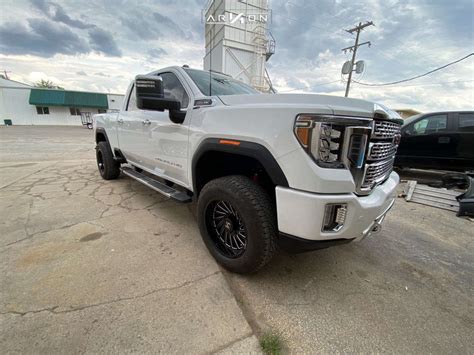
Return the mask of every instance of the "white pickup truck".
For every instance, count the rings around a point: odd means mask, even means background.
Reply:
[[[270,260],[277,246],[290,251],[314,250],[361,239],[380,230],[382,221],[393,204],[399,177],[392,169],[400,134],[401,119],[396,113],[380,105],[357,99],[310,94],[262,94],[241,82],[222,74],[183,67],[167,67],[146,75],[140,75],[129,85],[121,112],[95,115],[94,122],[97,161],[100,174],[105,179],[115,179],[122,173],[179,202],[197,201],[197,212],[200,231],[207,248],[217,261],[232,272],[245,273],[257,271]]]

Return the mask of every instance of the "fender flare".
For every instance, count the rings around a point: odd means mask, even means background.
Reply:
[[[95,131],[95,139],[96,143],[98,142],[97,137],[98,133],[103,134],[105,138],[106,143],[108,144],[113,154],[115,160],[120,163],[127,163],[126,159],[119,148],[113,148],[110,143],[105,128],[101,127],[97,127]]]
[[[207,138],[201,142],[196,150],[192,160],[192,174],[193,188],[197,190],[197,177],[196,171],[198,162],[205,153],[210,152],[221,152],[249,157],[258,161],[266,171],[274,184],[280,186],[289,187],[288,181],[279,164],[267,148],[258,143],[238,140],[239,145],[231,145],[218,143],[222,138]]]
[[[102,127],[97,127],[95,131],[95,139],[96,143],[98,142],[97,137],[99,133],[104,135],[106,141],[108,145],[112,148],[109,141],[108,136],[104,128]]]

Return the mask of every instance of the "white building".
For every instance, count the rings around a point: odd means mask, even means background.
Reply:
[[[72,91],[68,90],[44,89],[34,87],[18,82],[2,78],[0,78],[0,124],[8,124],[10,120],[13,125],[82,125],[81,113],[89,112],[93,114],[99,113],[121,108],[124,95],[114,94]]]
[[[275,42],[268,29],[268,25],[271,18],[271,13],[268,7],[268,0],[209,0],[204,12],[205,30],[205,46],[204,69],[225,73],[252,86],[261,91],[266,92],[271,90],[271,81],[265,66],[267,61],[275,51]]]

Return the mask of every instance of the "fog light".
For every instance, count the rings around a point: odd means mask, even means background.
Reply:
[[[323,220],[322,231],[325,232],[336,232],[340,230],[343,226],[346,218],[347,210],[347,204],[326,204],[325,211]]]

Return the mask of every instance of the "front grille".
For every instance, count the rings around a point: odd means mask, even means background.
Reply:
[[[362,188],[371,188],[375,185],[385,180],[390,174],[393,168],[394,157],[387,160],[377,163],[370,164],[366,164],[365,176],[362,184]]]
[[[392,143],[394,142],[379,142],[375,143],[370,143],[369,146],[369,151],[367,159],[370,160],[376,160],[376,161],[384,159],[393,157],[396,152],[396,146]]]
[[[399,124],[392,121],[375,119],[373,123],[373,128],[371,133],[366,162],[359,176],[360,178],[358,192],[362,194],[368,194],[377,185],[385,181],[389,176],[392,171],[401,128]]]
[[[374,122],[374,126],[372,136],[372,138],[387,139],[387,138],[392,139],[397,135],[400,134],[401,127],[399,124],[392,122],[379,120],[375,120]]]

